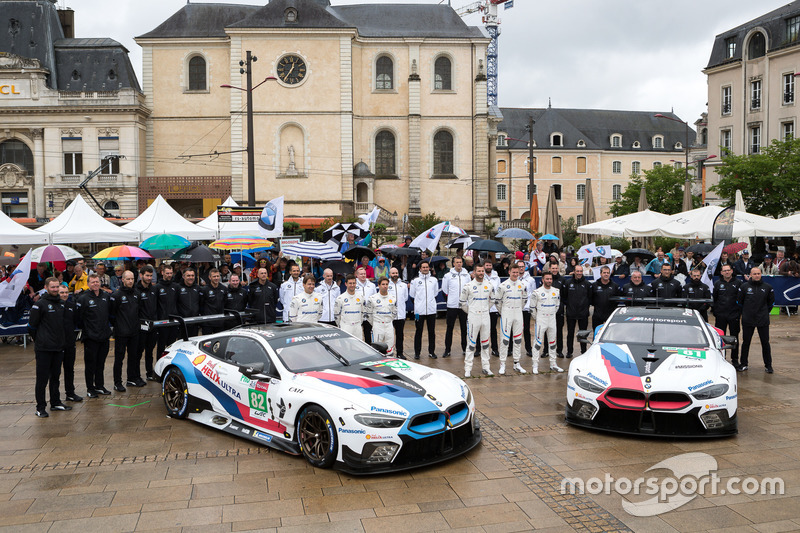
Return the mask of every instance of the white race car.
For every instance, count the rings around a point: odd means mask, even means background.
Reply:
[[[623,433],[665,436],[721,436],[735,434],[737,430],[737,378],[735,368],[725,360],[722,350],[731,347],[737,340],[732,337],[722,337],[717,330],[705,322],[696,310],[674,308],[621,307],[595,333],[594,340],[586,353],[574,359],[569,368],[567,392],[566,421],[575,425]],[[578,333],[578,340],[588,342],[589,331]]]
[[[385,356],[372,347],[335,327],[300,323],[248,326],[173,343],[156,363],[155,371],[162,384],[164,401],[170,417],[188,418],[206,425],[293,454],[302,454],[314,467],[335,467],[351,473],[374,473],[400,470],[430,464],[457,456],[475,447],[481,439],[473,397],[465,382],[448,372]]]

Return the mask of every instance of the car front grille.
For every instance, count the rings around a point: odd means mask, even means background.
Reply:
[[[654,411],[674,411],[684,409],[692,404],[690,397],[686,394],[678,392],[656,392],[649,395],[648,400],[648,407]]]

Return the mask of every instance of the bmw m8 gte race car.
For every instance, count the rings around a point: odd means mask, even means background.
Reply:
[[[316,467],[335,467],[351,473],[374,473],[400,470],[443,461],[464,453],[479,444],[482,435],[475,417],[475,403],[468,385],[451,373],[388,357],[369,345],[332,326],[299,323],[250,326],[176,342],[167,349],[154,368],[162,384],[164,402],[170,417],[186,418],[285,452],[302,455]]]
[[[567,393],[566,421],[575,425],[623,433],[665,436],[721,436],[735,434],[737,430],[737,380],[735,368],[725,360],[722,350],[730,348],[737,339],[730,337],[723,337],[694,310],[674,308],[621,307],[595,333],[594,339],[586,353],[574,359],[569,369]],[[579,341],[588,342],[589,331],[579,332]]]

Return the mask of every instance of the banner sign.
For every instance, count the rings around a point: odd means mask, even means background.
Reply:
[[[720,212],[715,219],[712,229],[712,243],[715,244],[723,243],[727,244],[732,241],[734,223],[735,207],[731,206]]]
[[[227,206],[223,205],[219,205],[217,209],[218,213],[218,222],[258,222],[261,217],[262,208],[254,207]]]

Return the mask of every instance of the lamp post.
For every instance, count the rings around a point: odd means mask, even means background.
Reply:
[[[274,76],[269,76],[255,86],[252,85],[252,63],[257,61],[257,57],[252,55],[249,49],[246,53],[246,60],[239,60],[240,70],[240,74],[246,74],[246,88],[242,88],[226,84],[219,87],[245,91],[247,94],[246,117],[247,141],[248,183],[248,207],[254,207],[256,198],[255,185],[254,150],[253,117],[252,91],[256,89],[264,83],[271,80],[276,80]]]
[[[690,182],[688,169],[689,161],[688,145],[689,127],[688,122],[659,113],[654,115],[657,118],[670,120],[674,122],[677,122],[685,126],[685,142],[683,147],[685,155],[685,187],[690,191],[691,184]]]

